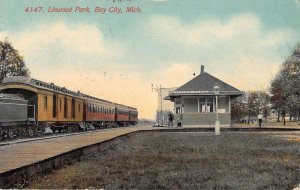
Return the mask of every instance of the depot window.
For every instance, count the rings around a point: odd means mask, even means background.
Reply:
[[[212,97],[192,97],[184,98],[183,100],[184,110],[181,112],[194,114],[200,113],[198,114],[205,113],[213,113],[214,111],[214,97],[210,96]],[[219,102],[220,108],[218,109],[223,108],[223,110],[226,106],[226,99],[224,99],[221,97],[220,96]],[[177,114],[180,113],[180,108],[178,105],[176,108],[176,112]],[[224,114],[227,110],[224,111],[222,110]]]

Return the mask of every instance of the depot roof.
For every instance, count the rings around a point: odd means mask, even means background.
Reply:
[[[239,96],[243,94],[243,92],[232,86],[209,74],[204,71],[204,66],[201,66],[201,70],[200,74],[180,87],[173,91],[169,91],[169,97],[164,98],[167,99],[171,99],[177,96],[188,95],[215,95],[213,89],[215,85],[219,86],[220,91],[219,95]]]

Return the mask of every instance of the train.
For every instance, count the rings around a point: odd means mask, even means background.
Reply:
[[[50,129],[54,132],[59,132],[66,131],[70,132],[75,131],[102,128],[121,127],[123,126],[136,125],[138,121],[138,112],[137,108],[94,97],[80,92],[80,91],[75,92],[63,87],[58,86],[53,83],[44,82],[30,77],[22,76],[5,77],[0,87],[0,141],[5,137],[12,138],[22,135],[29,136],[40,135],[44,133],[46,129]]]

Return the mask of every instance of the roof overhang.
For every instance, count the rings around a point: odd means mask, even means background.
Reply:
[[[169,94],[170,97],[175,96],[194,96],[192,95],[201,96],[215,96],[214,92],[212,91],[173,91],[169,92]],[[221,92],[217,95],[224,96],[238,95],[242,95],[245,94],[241,91],[219,91]]]
[[[169,96],[167,96],[162,99],[166,100],[171,100],[171,97]]]
[[[190,96],[215,96],[215,95],[213,91],[170,91],[169,94],[169,96],[167,96],[163,99],[173,101],[175,97]],[[221,92],[217,95],[220,96],[224,96],[237,97],[242,95],[245,93],[242,91],[219,91]]]

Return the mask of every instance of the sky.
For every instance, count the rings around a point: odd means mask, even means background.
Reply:
[[[201,65],[205,65],[205,71],[243,91],[254,90],[268,90],[270,81],[276,74],[281,64],[289,55],[300,38],[300,0],[150,0],[0,0],[0,40],[8,39],[24,58],[25,62],[31,73],[31,77],[47,82],[51,82],[75,91],[79,90],[90,95],[139,108],[139,118],[154,119],[157,106],[157,94],[150,86],[179,87],[193,78],[193,73],[199,74]],[[55,8],[72,9],[72,12],[48,12]],[[133,7],[138,12],[126,12],[127,7]],[[80,8],[89,8],[91,12],[78,12]],[[104,14],[95,11],[96,7],[100,10],[106,9]],[[122,9],[122,13],[117,12]]]

